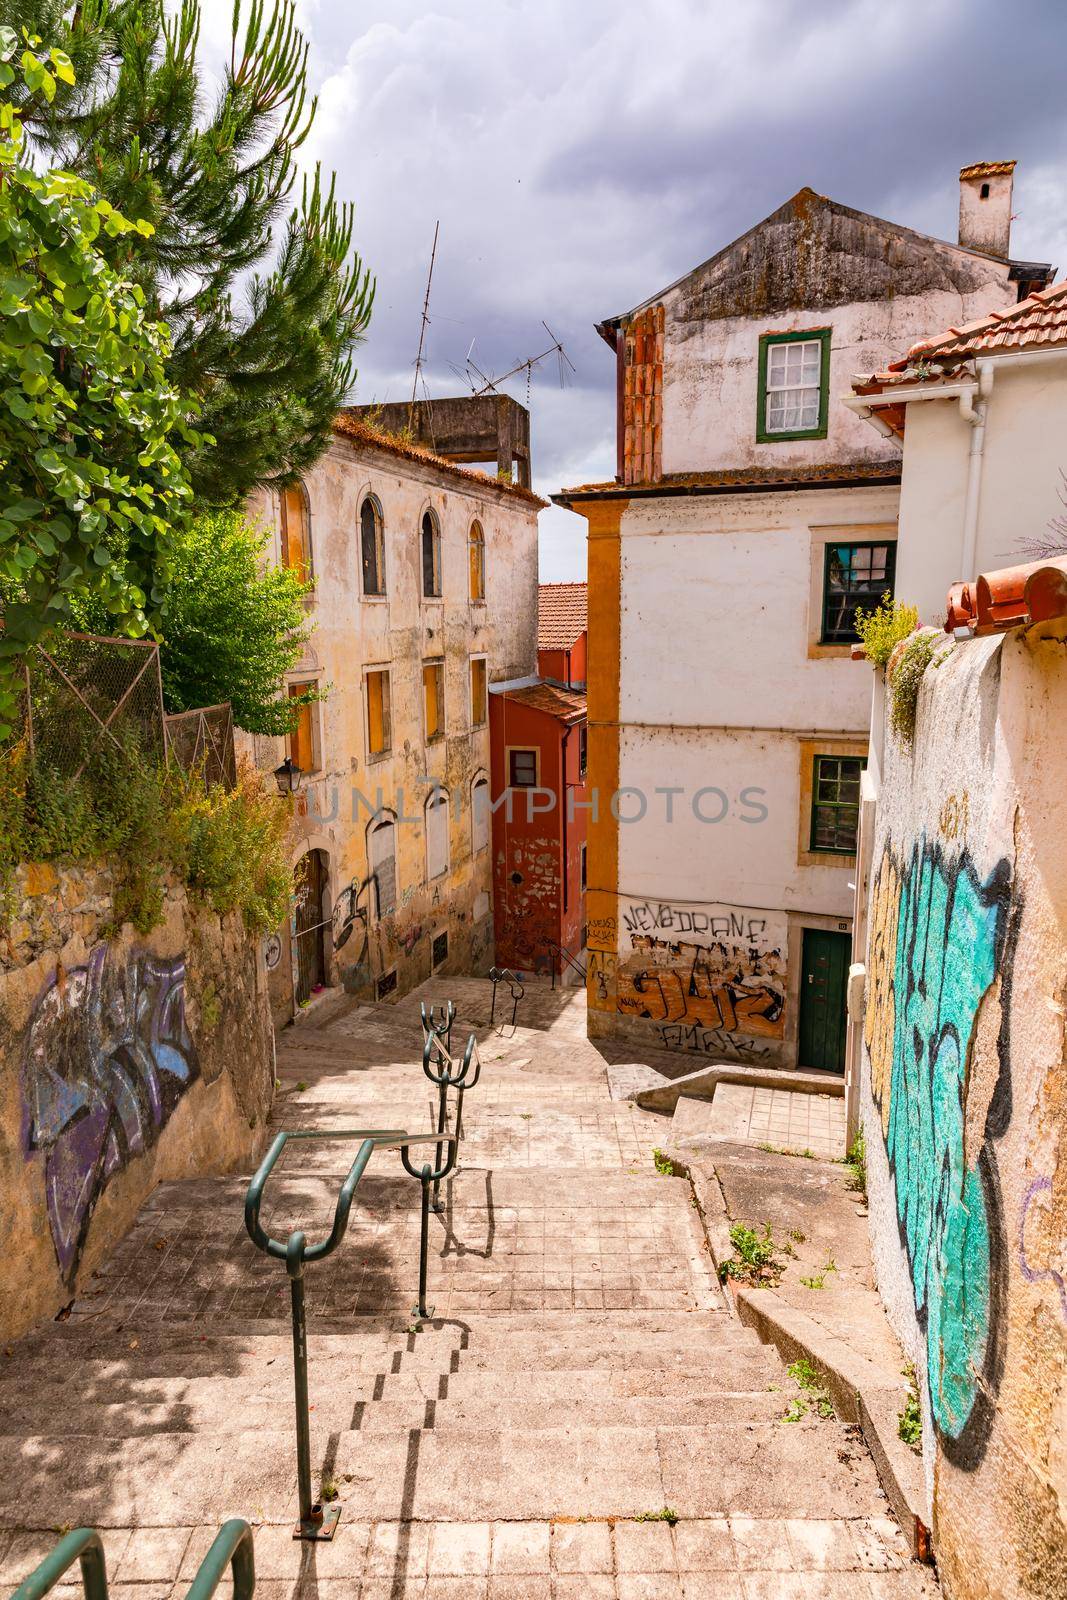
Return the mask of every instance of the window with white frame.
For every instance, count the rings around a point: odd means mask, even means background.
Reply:
[[[488,846],[490,832],[489,781],[485,776],[480,776],[474,780],[471,793],[472,843],[472,851],[475,855]]]
[[[757,437],[764,441],[778,438],[825,437],[826,428],[830,329],[803,334],[765,335],[760,339],[759,362],[759,409]]]

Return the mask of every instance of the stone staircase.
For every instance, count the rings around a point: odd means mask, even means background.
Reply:
[[[378,1152],[357,1191],[347,1238],[334,1256],[307,1269],[314,1484],[344,1504],[333,1543],[297,1543],[289,1294],[284,1267],[253,1249],[241,1221],[247,1177],[224,1177],[162,1187],[65,1320],[15,1344],[0,1362],[0,1582],[13,1586],[55,1540],[55,1528],[94,1523],[104,1532],[113,1594],[155,1600],[184,1592],[221,1519],[240,1514],[256,1525],[257,1595],[437,1598],[715,1596],[727,1600],[911,1596],[935,1591],[931,1574],[909,1562],[859,1435],[832,1419],[782,1420],[797,1389],[775,1354],[737,1321],[714,1277],[687,1181],[657,1173],[651,1155],[666,1121],[608,1096],[603,1059],[585,1037],[583,995],[531,985],[515,1028],[489,1032],[489,985],[446,979],[390,1007],[336,1007],[279,1038],[279,1127],[429,1129],[432,1088],[422,1074],[418,999],[457,999],[457,1039],[474,1027],[482,1040],[483,1079],[466,1097],[459,1172],[443,1185],[444,1216],[431,1218],[430,1295],[436,1318],[420,1328],[411,1316],[418,1271],[418,1190],[393,1153]],[[339,1140],[290,1146],[264,1197],[263,1223],[274,1236],[324,1234],[354,1147]]]

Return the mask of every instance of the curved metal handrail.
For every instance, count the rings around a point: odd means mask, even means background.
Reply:
[[[293,1343],[299,1517],[293,1536],[309,1540],[332,1539],[342,1508],[335,1502],[326,1507],[312,1500],[304,1269],[307,1263],[324,1259],[336,1249],[346,1233],[354,1192],[374,1152],[386,1148],[399,1148],[404,1169],[422,1185],[419,1297],[412,1315],[427,1321],[434,1313],[426,1305],[429,1193],[454,1168],[459,1137],[432,1133],[412,1135],[403,1130],[333,1129],[280,1131],[250,1182],[244,1206],[245,1226],[254,1245],[268,1255],[284,1261],[290,1282]],[[258,1220],[265,1186],[288,1140],[356,1138],[361,1144],[337,1199],[332,1230],[326,1239],[310,1246],[303,1231],[295,1230],[284,1245],[266,1233]],[[426,1162],[418,1172],[409,1159],[410,1146],[433,1143],[437,1148],[434,1167]],[[442,1165],[441,1146],[448,1146],[448,1160]]]
[[[490,1024],[491,1028],[495,1021],[495,1007],[498,983],[508,982],[513,1003],[512,1028],[516,1026],[518,1004],[526,992],[520,975],[511,969],[493,966],[489,971],[488,976],[493,985]]]
[[[232,1570],[233,1584],[233,1600],[252,1600],[255,1588],[254,1547],[252,1529],[244,1519],[232,1518],[223,1525],[205,1556],[189,1589],[186,1600],[209,1600],[215,1593],[229,1566]]]
[[[541,943],[547,948],[557,951],[564,961],[574,969],[579,974],[584,982],[587,978],[587,970],[562,943],[546,935],[542,936]],[[552,986],[554,990],[556,977],[555,964],[553,960],[551,970]]]
[[[109,1600],[104,1551],[100,1534],[93,1528],[79,1528],[67,1534],[13,1593],[12,1600],[41,1600],[63,1577],[75,1561],[80,1561],[83,1589],[87,1600]]]
[[[455,1003],[450,1000],[443,1006],[440,1021],[436,1016],[436,1008],[432,1003],[428,1011],[424,1002],[420,1002],[421,1019],[425,1035],[435,1034],[439,1038],[443,1038],[447,1049],[451,1051],[451,1032],[456,1013]]]
[[[447,1098],[449,1089],[456,1089],[456,1112],[454,1137],[458,1140],[462,1138],[463,1097],[467,1089],[476,1086],[480,1077],[482,1065],[476,1034],[469,1034],[462,1060],[459,1064],[443,1042],[443,1028],[433,1027],[432,1007],[429,1022],[423,1012],[424,1037],[423,1070],[428,1079],[438,1087],[437,1135],[442,1141],[446,1136],[448,1123]],[[445,1209],[440,1199],[440,1177],[433,1183],[433,1210],[439,1214]],[[455,1007],[449,1002],[448,1030],[450,1034]],[[439,1144],[436,1157],[437,1165],[441,1165],[441,1149]]]

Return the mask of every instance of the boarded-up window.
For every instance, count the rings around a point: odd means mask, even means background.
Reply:
[[[423,589],[423,596],[433,598],[442,596],[441,567],[441,537],[436,515],[428,509],[423,516],[421,526],[421,546]]]
[[[488,846],[490,818],[489,805],[489,785],[487,777],[477,778],[472,787],[472,803],[471,807],[472,825],[472,852],[477,853]]]
[[[388,669],[369,670],[366,679],[368,741],[369,755],[375,756],[387,753],[391,747],[390,689]]]
[[[281,490],[281,540],[282,564],[294,572],[303,583],[310,580],[312,571],[309,518],[307,497],[301,484],[295,484]]]
[[[473,726],[478,726],[487,722],[487,664],[485,658],[472,658],[470,665],[471,687],[471,721]]]
[[[428,741],[438,737],[444,732],[444,664],[440,661],[424,663],[423,670],[424,713],[425,736]]]
[[[288,754],[293,763],[301,772],[310,773],[317,769],[315,743],[314,704],[305,704],[297,710],[295,724],[288,737]],[[302,682],[288,684],[288,696],[294,700],[314,687],[313,683]]]
[[[382,515],[376,503],[369,495],[363,502],[360,513],[362,577],[363,595],[372,597],[385,595],[385,576]]]
[[[397,896],[396,873],[396,824],[390,819],[384,819],[371,825],[369,836],[369,857],[370,871],[376,885],[376,907],[378,916],[389,915],[395,910]]]
[[[447,872],[449,863],[449,805],[447,793],[437,790],[426,800],[425,819],[427,878],[431,880]]]
[[[485,542],[483,529],[479,521],[475,520],[471,525],[469,536],[469,566],[470,600],[481,601],[485,599]]]
[[[432,964],[435,969],[440,966],[448,959],[448,933],[444,931],[434,936],[432,943]]]

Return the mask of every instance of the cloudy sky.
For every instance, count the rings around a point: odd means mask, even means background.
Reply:
[[[531,398],[535,486],[542,492],[614,473],[613,368],[609,350],[592,331],[595,320],[629,308],[711,255],[806,184],[849,204],[939,236],[955,239],[959,166],[976,159],[1017,158],[1012,254],[1067,265],[1067,111],[1062,90],[1067,14],[1061,0],[1032,0],[1023,19],[980,0],[494,0],[297,0],[320,109],[304,158],[337,170],[339,193],[356,204],[359,249],[378,277],[376,309],[359,368],[360,403],[409,397],[434,223],[440,221],[425,378],[431,397],[460,392],[468,350],[482,371],[499,374],[547,345],[542,320],[562,339],[576,370],[561,390],[555,360],[534,373]],[[548,581],[585,576],[584,521],[555,507],[541,516],[542,578]],[[208,26],[225,31],[230,7],[208,3]],[[525,402],[525,379],[504,386]]]

